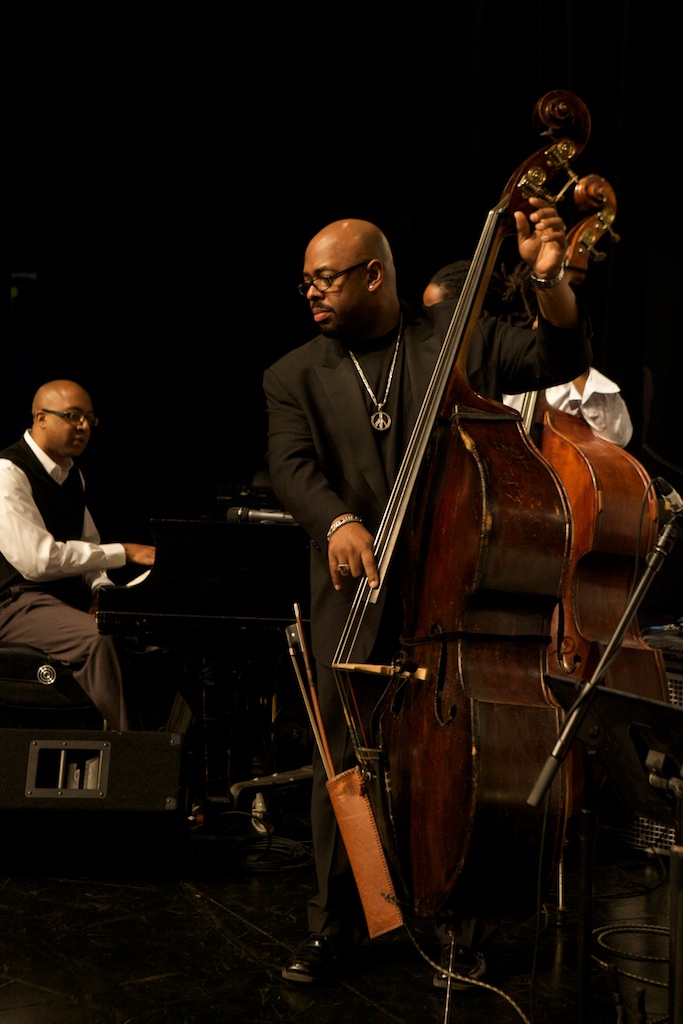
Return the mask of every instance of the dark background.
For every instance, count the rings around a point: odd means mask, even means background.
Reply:
[[[669,42],[677,31],[672,22],[648,18],[642,3],[496,5],[479,2],[461,10],[405,15],[351,6],[243,12],[239,23],[204,12],[88,25],[79,20],[33,25],[22,37],[11,82],[8,204],[12,301],[0,424],[0,444],[12,442],[27,425],[35,388],[52,377],[72,377],[89,390],[102,422],[82,460],[90,491],[89,499],[104,540],[148,540],[150,519],[203,515],[218,496],[248,483],[263,464],[267,442],[261,374],[269,363],[313,334],[305,302],[295,293],[307,240],[331,219],[367,217],[382,227],[394,248],[402,296],[417,299],[430,275],[445,262],[472,256],[487,214],[517,167],[544,144],[531,123],[535,102],[549,90],[569,89],[588,105],[592,134],[573,165],[578,177],[593,173],[604,176],[616,192],[618,244],[603,245],[609,257],[593,266],[583,291],[596,328],[595,365],[620,383],[635,425],[629,451],[682,492],[680,316],[680,90]],[[680,551],[675,549],[650,592],[651,606],[680,613]],[[569,223],[581,218],[569,197],[561,210]]]

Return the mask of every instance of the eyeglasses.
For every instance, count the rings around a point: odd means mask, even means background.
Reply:
[[[314,278],[308,281],[304,280],[297,285],[298,292],[301,296],[306,297],[310,288],[313,287],[318,291],[323,293],[329,290],[336,279],[341,276],[349,273],[361,267],[366,266],[371,260],[367,259],[350,267],[329,276],[322,276]]]
[[[93,414],[84,413],[75,411],[60,411],[47,409],[43,409],[39,412],[54,414],[66,420],[74,426],[81,426],[87,421],[90,427],[95,428],[99,423],[99,418]]]

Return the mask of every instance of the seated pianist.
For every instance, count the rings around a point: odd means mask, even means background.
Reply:
[[[60,378],[41,385],[32,402],[32,424],[17,442],[0,451],[0,644],[25,645],[39,649],[69,666],[74,680],[81,686],[112,730],[125,731],[142,728],[142,720],[128,689],[115,641],[99,631],[95,615],[98,594],[112,583],[106,570],[123,567],[127,562],[150,568],[155,562],[155,546],[133,543],[102,543],[85,501],[83,476],[75,461],[83,453],[98,422],[90,396],[77,382]]]
[[[230,498],[233,510],[223,508],[214,519],[152,521],[153,544],[103,543],[85,499],[83,475],[76,464],[98,423],[89,394],[73,380],[56,380],[40,386],[32,403],[32,423],[20,439],[0,452],[0,644],[30,646],[69,666],[70,674],[94,703],[109,728],[118,731],[149,729],[184,733],[196,722],[190,742],[202,743],[204,695],[199,689],[210,667],[215,690],[220,723],[209,722],[212,730],[222,729],[214,748],[223,754],[237,701],[235,683],[245,684],[247,661],[255,667],[242,702],[271,708],[270,691],[263,701],[262,687],[276,688],[277,654],[287,664],[283,626],[292,619],[293,603],[308,604],[308,556],[306,535],[283,514],[255,525],[246,504],[266,495],[240,493]],[[209,780],[193,779],[194,787],[224,793],[228,770],[211,749]],[[241,714],[234,732],[260,752],[261,732],[270,738],[273,723],[256,721],[251,735]],[[128,563],[124,576],[145,577],[136,585],[117,586],[111,578]],[[275,565],[266,586],[263,571],[254,572],[254,566]],[[259,629],[258,641],[244,643],[255,634],[245,631],[245,623]],[[252,749],[239,754],[251,773]],[[231,764],[239,760],[231,733]]]

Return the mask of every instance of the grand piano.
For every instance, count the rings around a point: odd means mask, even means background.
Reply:
[[[310,605],[308,537],[300,527],[277,510],[261,510],[243,506],[212,517],[192,519],[152,519],[150,526],[156,552],[155,565],[139,581],[100,589],[96,615],[99,631],[115,637],[122,650],[162,648],[161,684],[154,688],[148,667],[155,662],[148,654],[126,659],[135,679],[152,695],[146,702],[164,708],[163,723],[144,726],[188,733],[204,778],[194,780],[201,799],[225,797],[236,781],[309,763],[312,747],[308,721],[296,685],[284,629],[294,618],[294,603],[299,604],[304,619],[308,618]]]
[[[258,510],[249,510],[253,517],[235,521],[208,519],[187,520],[161,519],[151,521],[152,542],[156,547],[155,564],[141,582],[102,589],[99,594],[97,617],[98,629],[104,634],[132,637],[154,644],[211,649],[225,640],[227,628],[237,625],[280,629],[293,620],[293,603],[298,603],[307,618],[310,601],[307,534],[293,522],[258,519]]]

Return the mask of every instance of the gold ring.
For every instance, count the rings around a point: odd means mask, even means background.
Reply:
[[[344,576],[349,574],[350,570],[349,565],[345,563],[339,563],[338,566],[338,570],[340,574]]]

